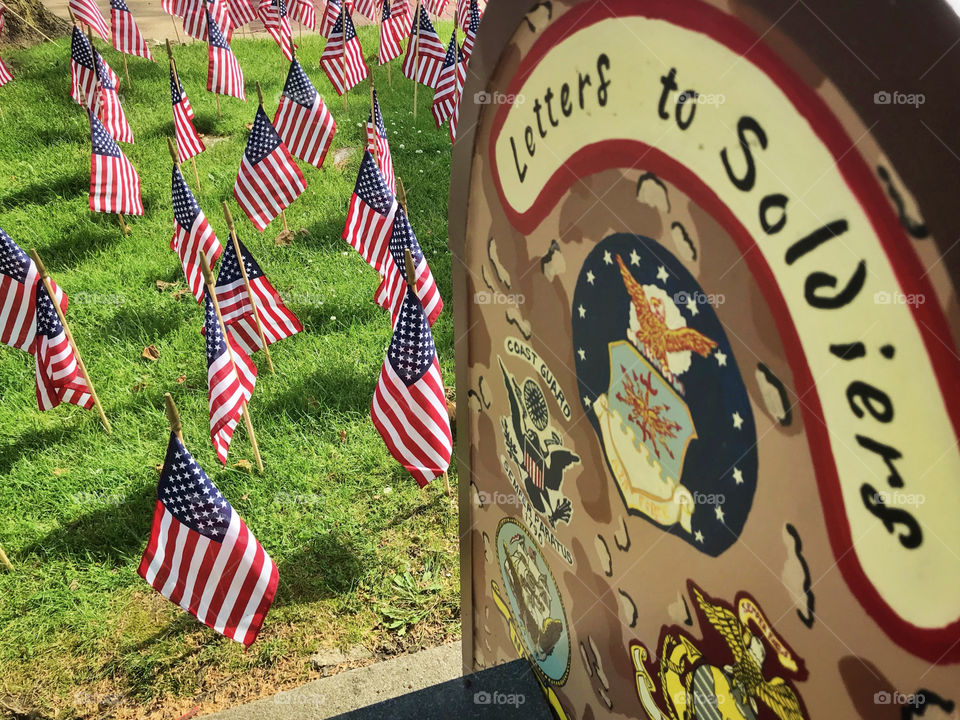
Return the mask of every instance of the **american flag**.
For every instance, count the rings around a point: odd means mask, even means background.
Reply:
[[[132,130],[125,116],[117,90],[117,85],[112,72],[97,51],[93,48],[93,53],[96,65],[100,91],[99,96],[98,115],[105,128],[116,141],[130,143],[134,142]]]
[[[206,149],[192,122],[194,113],[183,87],[179,80],[172,64],[170,70],[170,82],[172,107],[179,161],[184,162]]]
[[[228,0],[228,7],[230,15],[235,27],[238,28],[246,25],[258,18],[257,12],[248,0]]]
[[[186,0],[161,0],[161,7],[163,11],[173,16],[182,18],[186,12],[185,4]]]
[[[341,0],[327,0],[318,32],[327,39],[329,37],[333,27],[340,15],[342,5]]]
[[[134,167],[124,155],[98,119],[88,111],[90,121],[92,144],[89,202],[90,209],[95,212],[114,213],[132,215],[143,215],[139,177]]]
[[[468,21],[464,31],[465,35],[462,50],[465,62],[469,60],[475,44],[477,32],[479,28],[480,16],[479,6],[477,0],[469,0]]]
[[[260,349],[262,345],[251,305],[233,243],[228,241],[222,260],[216,284],[216,296],[224,322],[236,344],[249,355]],[[251,288],[266,343],[270,345],[302,331],[303,327],[295,315],[287,308],[282,299],[244,245],[237,239],[242,259]]]
[[[388,187],[371,154],[368,150],[362,160],[354,192],[351,198],[345,226],[342,236],[374,269],[383,274],[389,260],[389,239],[398,205],[393,194]]]
[[[524,459],[524,467],[535,486],[542,490],[544,487],[544,475],[542,461],[539,461],[530,454],[529,448],[525,448]]]
[[[176,436],[171,435],[159,483],[150,537],[137,572],[151,587],[214,630],[247,646],[253,643],[272,604],[278,583],[278,573],[276,565],[239,516]]]
[[[9,82],[13,79],[12,73],[1,58],[0,61],[0,88]]]
[[[382,15],[380,29],[380,41],[378,59],[380,65],[386,64],[402,54],[401,42],[407,35],[409,24],[405,16],[397,12],[396,6],[392,7],[390,0],[383,0]]]
[[[402,65],[402,71],[405,76],[429,87],[436,87],[446,54],[445,50],[425,9],[420,4],[419,19],[419,29],[412,26],[407,48],[407,52]]]
[[[452,143],[456,141],[459,116],[459,110],[463,95],[463,91],[466,80],[467,66],[466,58],[461,57],[460,61],[456,64],[456,70],[454,96],[454,106],[450,116],[448,125],[449,135]]]
[[[449,0],[427,0],[429,11],[432,15],[438,16],[442,13],[448,4]]]
[[[372,21],[376,22],[377,16],[377,5],[376,0],[355,0],[355,9],[360,13]]]
[[[174,219],[174,232],[170,245],[180,258],[184,274],[191,291],[199,303],[204,300],[204,281],[199,256],[201,252],[205,255],[211,267],[221,255],[222,249],[220,243],[187,185],[179,169],[174,165],[172,173],[172,203]]]
[[[367,123],[367,148],[377,161],[382,174],[391,192],[396,195],[396,182],[388,139],[384,122],[378,100],[376,89],[373,93],[372,111]]]
[[[333,139],[336,128],[336,123],[324,102],[297,60],[293,58],[273,123],[281,139],[295,157],[320,168]]]
[[[371,418],[393,457],[409,471],[421,487],[446,471],[449,466],[452,453],[452,438],[442,379],[430,326],[421,304],[414,293],[408,290],[405,295],[371,404]]]
[[[87,25],[104,41],[110,42],[110,32],[105,19],[100,10],[96,4],[95,0],[69,0],[68,6],[77,20]]]
[[[36,282],[36,334],[33,351],[35,358],[36,382],[36,393],[39,409],[47,410],[57,407],[62,401],[87,409],[92,409],[94,402],[90,389],[81,372],[76,354],[56,311],[52,300],[43,282]],[[61,291],[57,299],[63,312],[67,309],[67,297]]]
[[[290,17],[312,30],[316,30],[316,12],[313,0],[291,0],[289,11]]]
[[[207,91],[235,97],[245,101],[244,79],[243,73],[227,39],[223,34],[213,17],[208,13],[209,26]]]
[[[368,69],[364,61],[362,49],[349,10],[344,6],[331,32],[321,57],[320,63],[337,92],[341,95],[356,85],[368,76]]]
[[[226,0],[184,0],[186,10],[183,16],[185,33],[198,40],[209,41],[209,16],[212,16],[219,30],[226,38],[228,42],[232,39],[232,33],[236,26],[231,15]]]
[[[405,249],[410,250],[414,266],[417,286],[416,290],[431,325],[435,322],[443,308],[443,303],[431,271],[403,208],[399,206],[395,215],[388,247],[390,256],[385,262],[385,267],[382,271],[383,278],[375,297],[377,304],[390,312],[394,323],[403,304],[407,286],[406,276]]]
[[[456,102],[458,68],[463,59],[457,41],[456,28],[453,29],[442,69],[435,90],[431,110],[438,129],[452,115]]]
[[[129,9],[124,0],[110,0],[112,33],[112,40],[114,48],[121,52],[128,54],[145,58],[153,61],[154,59]]]
[[[259,14],[266,30],[276,42],[287,60],[293,60],[293,51],[291,47],[291,41],[292,33],[288,18],[286,0],[261,0],[259,7]]]
[[[457,27],[462,31],[466,31],[469,20],[470,6],[470,0],[457,0],[456,7],[456,17]]]
[[[39,282],[39,274],[34,263],[30,258],[4,230],[0,229],[0,342],[27,352],[31,352],[36,332],[35,287]]]
[[[256,227],[262,232],[273,218],[294,201],[306,188],[305,178],[261,106],[257,112],[234,186],[234,197]]]
[[[97,68],[94,60],[93,49],[89,40],[75,24],[73,28],[71,43],[71,97],[79,104],[90,110],[96,110],[97,102]]]
[[[232,338],[224,338],[209,291],[205,290],[205,329],[208,372],[209,406],[211,438],[220,462],[225,465],[234,431],[243,413],[244,406],[249,403],[256,382],[257,370],[251,359]]]

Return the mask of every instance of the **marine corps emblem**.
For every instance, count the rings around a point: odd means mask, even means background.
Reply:
[[[804,720],[807,716],[802,701],[791,683],[777,674],[783,672],[801,680],[806,678],[805,668],[785,642],[779,638],[755,601],[744,593],[739,596],[736,611],[707,597],[691,581],[690,588],[703,629],[709,624],[719,639],[695,641],[678,628],[671,632],[662,632],[658,670],[659,689],[647,664],[649,656],[645,645],[634,642],[630,649],[636,672],[637,691],[647,717],[653,720],[758,720],[775,717],[781,720]]]
[[[732,351],[714,308],[718,301],[705,295],[689,271],[663,247],[649,238],[619,233],[605,239],[588,255],[581,268],[572,306],[574,351],[581,403],[603,447],[605,458],[628,512],[646,518],[712,556],[719,555],[737,539],[752,504],[757,472],[756,433],[748,396]]]

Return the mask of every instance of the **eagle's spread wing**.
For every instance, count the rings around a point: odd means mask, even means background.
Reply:
[[[662,322],[656,316],[650,308],[649,301],[642,287],[632,275],[619,255],[616,257],[625,286],[631,297],[634,309],[641,328],[646,329],[662,326]]]
[[[780,678],[774,678],[773,680],[760,684],[753,690],[756,697],[769,707],[780,720],[803,720],[804,716],[799,700],[793,689]]]
[[[719,605],[715,605],[706,600],[698,589],[694,587],[693,592],[699,606],[710,623],[723,638],[729,647],[733,656],[733,664],[738,664],[746,653],[743,641],[743,625],[732,611]]]
[[[717,347],[717,343],[696,330],[688,327],[674,329],[665,329],[665,346],[667,352],[693,351],[706,358],[712,350]]]

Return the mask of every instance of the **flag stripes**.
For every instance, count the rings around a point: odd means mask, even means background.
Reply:
[[[199,304],[204,300],[204,281],[199,255],[203,254],[212,267],[223,252],[220,243],[187,185],[179,169],[174,165],[172,173],[172,203],[174,219],[174,232],[169,246],[178,254],[188,286]]]
[[[373,268],[382,274],[386,271],[388,261],[391,263],[389,243],[398,206],[394,196],[388,187],[371,154],[368,150],[363,157],[354,192],[351,198],[344,230],[342,236]]]
[[[405,258],[405,250],[409,249],[413,260],[417,285],[416,292],[431,326],[436,320],[443,308],[443,302],[426,259],[420,247],[402,205],[396,209],[389,245],[389,257],[385,259],[381,272],[383,278],[375,296],[376,303],[390,312],[392,320],[395,323],[402,306],[407,289]]]
[[[92,143],[89,206],[92,211],[133,215],[143,215],[143,210],[140,189],[140,180],[136,171],[107,132],[102,124],[93,114],[88,112],[90,122]]]
[[[36,394],[39,409],[43,411],[53,409],[63,402],[76,405],[89,410],[94,406],[94,401],[89,387],[80,370],[76,354],[68,338],[44,283],[38,280],[36,284],[36,338],[32,352],[35,356]],[[67,309],[67,297],[61,291],[57,299],[63,312]]]
[[[241,69],[230,47],[229,41],[224,36],[215,20],[208,11],[209,36],[208,47],[208,69],[207,90],[219,94],[236,97],[245,101],[244,77]]]
[[[110,0],[111,14],[112,43],[114,48],[120,52],[145,58],[153,61],[154,59],[129,9],[124,0]]]
[[[110,31],[107,25],[106,21],[94,0],[69,0],[68,5],[76,20],[89,26],[100,38],[106,42],[110,42]]]
[[[367,147],[376,160],[387,186],[394,195],[396,195],[396,181],[390,148],[376,90],[373,90],[372,114],[368,117],[367,128]]]
[[[32,260],[4,230],[0,229],[0,342],[30,353],[36,333],[36,300],[35,287],[39,280],[39,274]]]
[[[409,26],[408,20],[403,14],[396,11],[395,6],[391,8],[391,0],[383,0],[380,30],[380,43],[378,53],[378,61],[381,66],[402,55],[401,41],[406,37]]]
[[[419,27],[414,23],[411,28],[407,49],[407,53],[402,64],[402,71],[405,76],[429,87],[435,88],[441,72],[446,54],[446,50],[440,41],[439,37],[424,8],[420,4],[419,21]]]
[[[330,112],[298,62],[295,58],[291,63],[287,78],[274,120],[275,129],[283,142],[294,156],[320,169],[333,139],[336,129],[336,124]]]
[[[342,95],[367,77],[369,72],[364,60],[362,48],[348,9],[344,6],[332,29],[327,43],[321,56],[320,63],[338,94]]]
[[[206,149],[192,122],[194,113],[186,94],[177,77],[172,62],[170,72],[170,81],[172,109],[179,162],[183,162],[197,155]]]
[[[77,26],[73,26],[71,42],[71,97],[79,104],[89,110],[96,111],[97,101],[97,86],[98,80],[96,64],[94,58],[94,51],[88,39]]]

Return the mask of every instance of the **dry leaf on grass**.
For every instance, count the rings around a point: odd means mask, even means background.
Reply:
[[[148,345],[150,346],[145,347],[142,353],[142,357],[151,361],[156,362],[160,357],[160,353],[157,347],[153,345]]]
[[[176,379],[176,383],[180,384],[184,383],[186,379],[186,375],[181,375]]]
[[[160,280],[156,280],[156,289],[160,292],[174,288],[180,284],[175,282],[169,282]]]
[[[53,474],[58,477],[70,473],[69,469],[61,468],[56,468],[53,470]]]
[[[241,459],[234,464],[235,468],[243,469],[248,471],[252,469],[252,465],[250,461],[246,459]]]
[[[346,431],[341,429],[339,432],[339,435],[341,443],[346,443],[347,438],[347,434]]]

